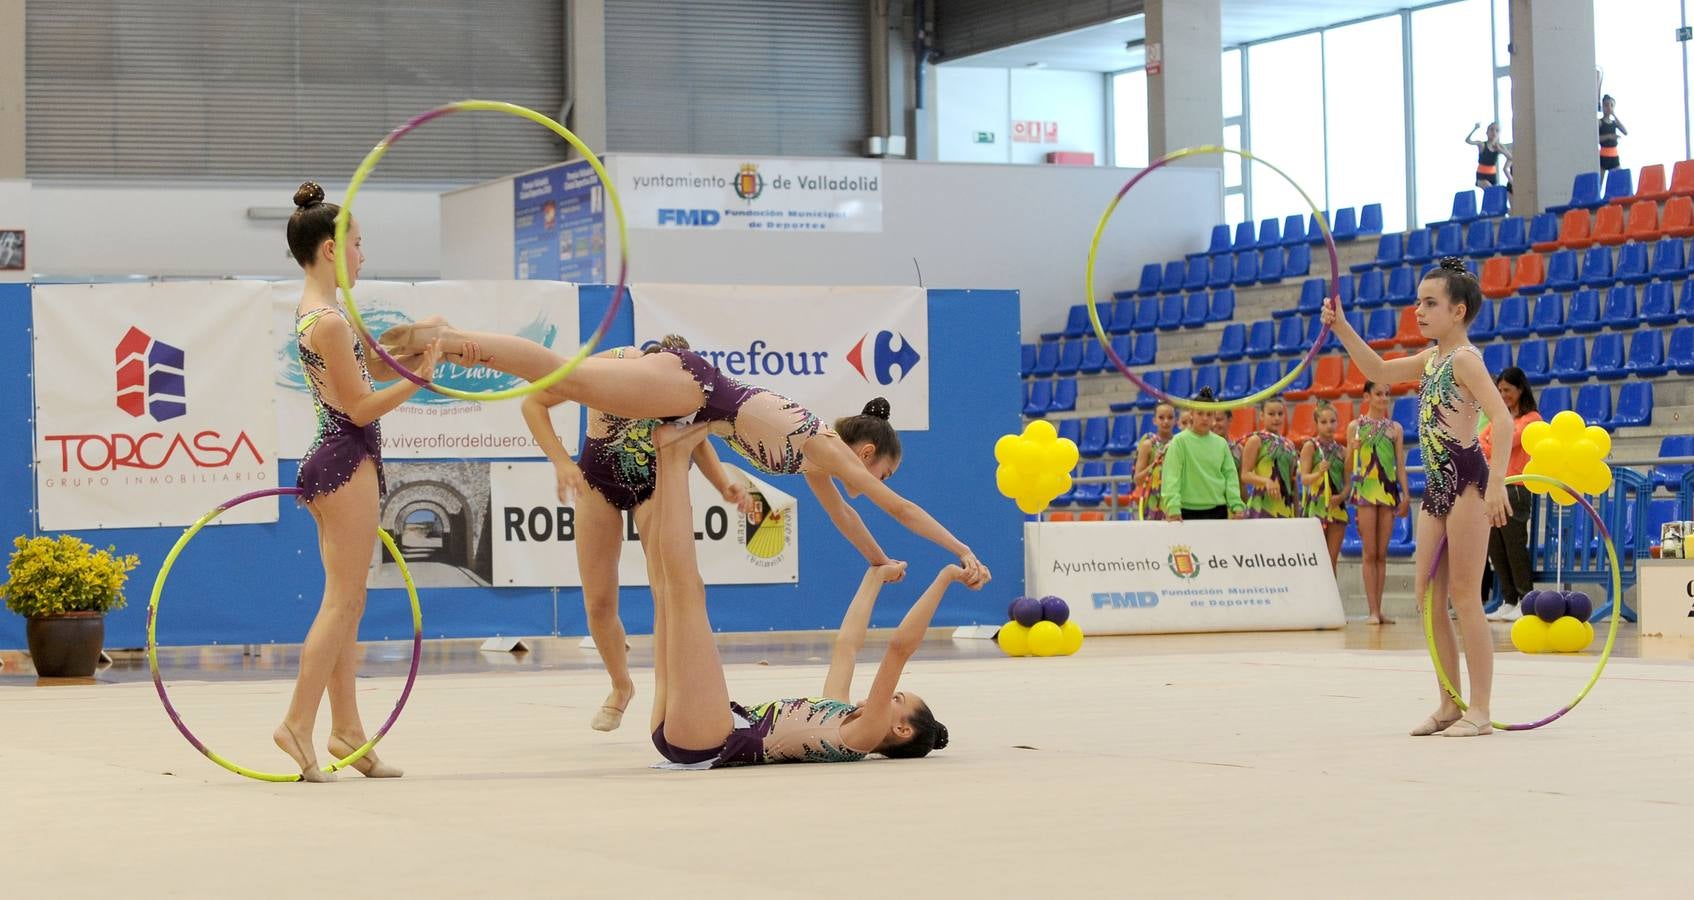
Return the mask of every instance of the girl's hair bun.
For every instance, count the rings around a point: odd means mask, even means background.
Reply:
[[[324,202],[325,198],[325,193],[322,187],[316,182],[308,181],[303,183],[296,191],[293,198],[294,204],[301,209],[308,209],[317,204]]]

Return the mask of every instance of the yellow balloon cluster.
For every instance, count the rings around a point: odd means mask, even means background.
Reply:
[[[1004,624],[995,638],[1001,650],[1011,657],[1033,656],[1043,657],[1072,655],[1080,649],[1084,640],[1084,634],[1076,622],[1067,620],[1062,626],[1050,621],[1041,621],[1029,628],[1015,621],[1009,621]]]
[[[1559,480],[1588,495],[1601,495],[1612,485],[1613,475],[1605,459],[1611,452],[1611,437],[1605,429],[1594,425],[1586,425],[1578,413],[1567,410],[1557,414],[1550,422],[1532,422],[1522,432],[1522,445],[1530,458],[1524,470],[1524,474],[1545,476]],[[1566,491],[1530,480],[1523,485],[1533,493],[1548,494],[1560,506],[1569,506],[1577,501]]]
[[[1549,652],[1568,653],[1579,652],[1587,648],[1594,638],[1595,630],[1591,623],[1566,615],[1550,623],[1535,615],[1524,615],[1514,623],[1510,635],[1513,644],[1519,651],[1532,654]]]
[[[1053,425],[1045,420],[1034,420],[1019,434],[1005,434],[995,443],[994,454],[999,465],[996,474],[997,488],[1003,495],[1016,501],[1020,510],[1029,515],[1039,514],[1057,497],[1072,489],[1070,473],[1080,459],[1077,445],[1069,438],[1059,438]]]

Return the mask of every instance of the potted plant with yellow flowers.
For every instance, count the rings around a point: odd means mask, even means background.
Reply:
[[[134,555],[118,556],[113,547],[97,551],[87,543],[68,534],[56,537],[17,537],[7,568],[8,580],[0,587],[7,609],[27,619],[26,633],[29,652],[39,677],[92,677],[103,645],[105,614],[125,606],[122,588],[139,558]]]

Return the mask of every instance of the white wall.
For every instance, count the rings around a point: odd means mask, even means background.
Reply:
[[[1102,210],[1134,170],[1095,167],[981,165],[887,161],[883,169],[883,230],[879,233],[790,233],[689,229],[631,229],[631,279],[638,282],[782,284],[917,284],[916,257],[926,285],[933,288],[1016,289],[1022,291],[1022,324],[1026,337],[1062,326],[1069,305],[1085,300],[1083,280],[1088,243]],[[1142,263],[1167,261],[1203,249],[1221,206],[1221,174],[1215,169],[1169,167],[1151,174],[1120,207],[1103,244],[1096,289],[1102,293],[1136,285]],[[442,196],[442,277],[460,279],[514,277],[512,178]],[[618,156],[606,160],[614,179],[618,178]]]
[[[26,265],[33,265],[36,251],[34,246],[36,235],[31,225],[31,205],[32,187],[30,182],[19,180],[0,180],[0,230],[22,230],[26,231],[25,246]],[[29,282],[31,274],[27,267],[24,271],[0,271],[0,282]]]
[[[32,193],[28,264],[32,272],[52,277],[131,275],[213,277],[225,275],[298,277],[299,269],[286,253],[285,220],[253,220],[246,215],[250,206],[292,211],[292,195],[299,182],[254,183],[225,186],[176,185],[172,186],[35,181]],[[368,259],[365,278],[426,278],[439,276],[440,190],[364,188],[354,205]],[[330,201],[338,201],[346,185],[325,183]]]
[[[1108,117],[1105,76],[1098,73],[1053,70],[999,69],[941,65],[936,70],[938,97],[936,102],[938,158],[945,162],[989,162],[1044,163],[1047,152],[1070,151],[1093,153],[1097,164],[1109,164],[1106,153]],[[1057,143],[1013,143],[1012,122],[1021,120],[1058,123]],[[996,138],[992,144],[974,143],[976,132],[992,132]]]

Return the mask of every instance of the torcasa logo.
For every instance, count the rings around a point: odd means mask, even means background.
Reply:
[[[847,360],[866,381],[884,385],[891,385],[903,381],[916,367],[923,358],[903,335],[892,331],[883,330],[873,334],[868,333],[861,337],[847,355]],[[867,342],[871,345],[871,356],[868,367],[865,355]],[[893,345],[896,339],[900,342],[897,350]]]
[[[150,416],[155,421],[162,422],[185,415],[187,411],[185,390],[184,351],[154,338],[137,327],[131,326],[115,346],[116,386],[116,406],[132,417]]]

